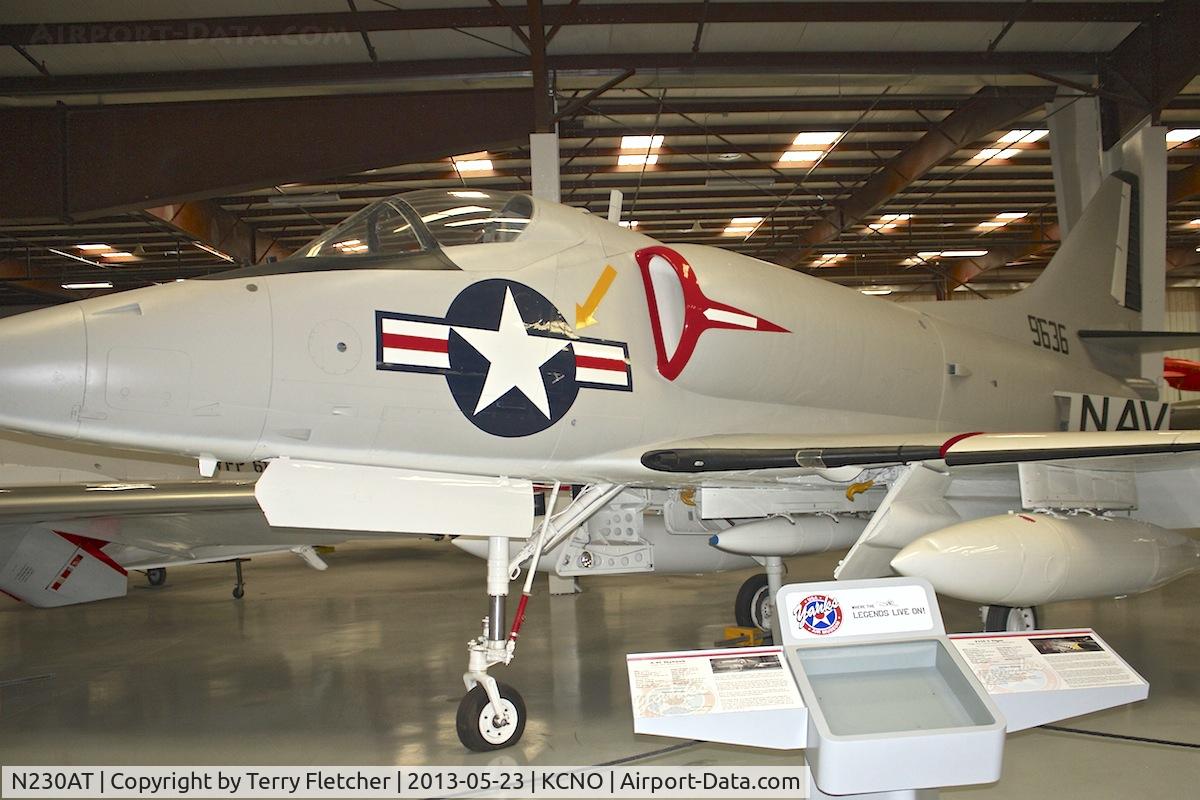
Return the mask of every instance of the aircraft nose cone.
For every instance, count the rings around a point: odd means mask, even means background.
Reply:
[[[0,320],[0,428],[65,437],[75,436],[79,425],[78,411],[82,404],[86,371],[86,334],[82,310],[73,303],[18,315]]]

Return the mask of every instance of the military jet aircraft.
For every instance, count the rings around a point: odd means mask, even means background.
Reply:
[[[213,478],[198,480],[195,462],[173,456],[126,452],[93,445],[66,446],[60,441],[12,433],[0,438],[0,592],[35,607],[55,607],[125,596],[130,572],[142,572],[151,586],[163,586],[170,568],[248,559],[253,556],[292,552],[320,571],[327,567],[314,548],[348,538],[332,532],[271,528],[254,500],[253,485],[264,463],[220,463]],[[240,566],[233,596],[240,598],[244,591]]]
[[[1176,529],[1196,527],[1197,433],[1166,431],[1168,413],[1141,372],[1140,353],[1195,345],[1200,338],[1140,330],[1141,269],[1128,237],[1137,179],[1109,176],[1038,282],[1014,296],[982,303],[894,304],[738,254],[702,246],[668,245],[570,208],[518,194],[481,189],[425,190],[398,195],[367,207],[287,259],[200,279],[89,299],[0,321],[0,428],[192,457],[207,474],[221,461],[268,461],[254,494],[271,526],[449,535],[482,540],[488,600],[482,634],[471,641],[457,726],[462,743],[476,751],[505,747],[521,739],[527,712],[519,693],[489,673],[514,657],[533,575],[548,552],[559,574],[649,569],[660,555],[654,540],[692,533],[723,551],[762,557],[771,588],[779,586],[783,556],[853,542],[837,576],[921,575],[951,595],[1006,609],[1072,598],[1120,595],[1153,588],[1200,564],[1200,546]],[[534,524],[534,482],[551,486],[546,513]],[[505,597],[524,568],[522,600],[509,622]]]

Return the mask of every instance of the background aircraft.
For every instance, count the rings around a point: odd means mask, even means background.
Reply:
[[[986,303],[892,304],[736,254],[699,246],[669,246],[569,208],[519,195],[473,189],[409,192],[367,207],[290,258],[199,280],[110,295],[0,320],[0,426],[27,432],[193,457],[207,475],[222,461],[270,460],[253,493],[271,526],[379,533],[404,532],[475,537],[486,541],[488,612],[482,634],[471,642],[457,733],[471,749],[501,748],[519,740],[527,717],[521,695],[488,673],[513,658],[533,575],[546,552],[558,570],[642,570],[661,561],[655,539],[691,533],[724,552],[761,556],[770,588],[780,584],[783,556],[854,540],[837,577],[868,577],[898,572],[926,577],[944,593],[1000,607],[1146,591],[1197,566],[1200,545],[1176,529],[1196,527],[1196,433],[1165,431],[1166,408],[1153,400],[1156,382],[1141,375],[1141,352],[1195,346],[1200,337],[1140,331],[1141,269],[1127,247],[1136,178],[1110,176],[1038,281],[1020,294]],[[504,599],[527,561],[523,596],[510,625]],[[534,525],[534,480],[551,484],[546,514]],[[564,483],[578,488],[564,508],[558,504]]]

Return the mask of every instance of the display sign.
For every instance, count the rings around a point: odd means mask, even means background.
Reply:
[[[1076,630],[954,635],[949,638],[991,695],[998,694],[1139,685],[1145,682],[1090,629]]]
[[[804,708],[793,675],[783,660],[782,647],[707,650],[627,655],[627,663],[633,712],[636,719],[642,719],[722,713]]]
[[[786,597],[784,614],[792,640],[829,640],[854,636],[925,632],[934,630],[937,623],[931,610],[926,589],[919,585],[894,583],[885,585],[824,589],[810,593],[790,592]]]

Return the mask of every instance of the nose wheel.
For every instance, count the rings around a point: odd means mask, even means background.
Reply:
[[[734,610],[736,623],[740,627],[756,628],[770,634],[773,609],[768,582],[768,576],[764,573],[758,573],[747,579],[739,589],[736,597]]]
[[[514,688],[502,682],[496,681],[499,698],[499,708],[490,700],[483,684],[477,685],[465,695],[459,705],[456,718],[456,730],[461,743],[472,751],[483,752],[505,748],[519,741],[525,729],[527,714],[524,700]]]

